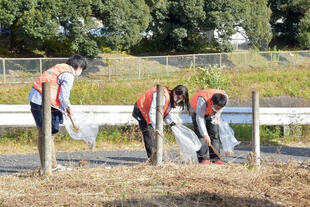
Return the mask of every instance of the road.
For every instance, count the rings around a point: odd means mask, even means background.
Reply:
[[[103,166],[130,165],[135,165],[146,161],[146,154],[144,150],[119,150],[115,151],[91,151],[69,152],[57,152],[57,159],[58,163],[66,166],[77,167],[81,160],[90,167]],[[281,147],[261,147],[261,155],[263,162],[287,162],[291,160],[310,161],[310,148],[302,147],[290,147],[285,146]],[[24,171],[39,169],[40,164],[39,159],[39,155],[34,153],[35,154],[13,155],[0,155],[0,175],[12,174]],[[229,163],[241,163],[247,161],[247,156],[251,149],[248,147],[237,147],[233,156],[224,158]],[[177,155],[176,150],[168,150],[164,157],[165,161],[177,162],[176,155]]]

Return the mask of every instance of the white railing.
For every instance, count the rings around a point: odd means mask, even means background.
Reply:
[[[131,115],[133,109],[133,105],[73,105],[73,111],[90,113],[90,116],[95,116],[93,117],[97,125],[126,125],[137,124],[137,122]],[[285,108],[263,107],[259,109],[259,119],[260,125],[303,125],[310,124],[310,108]],[[0,105],[0,126],[17,127],[21,126],[30,127],[35,126],[35,123],[31,113],[29,105]],[[225,107],[222,116],[223,120],[233,124],[252,124],[252,107]],[[178,112],[177,110],[173,110],[171,114],[183,123],[191,123],[191,117],[187,114]]]
[[[186,68],[190,68],[194,70],[198,67],[204,67],[217,65],[225,69],[235,69],[268,68],[272,69],[279,68],[286,68],[307,67],[310,62],[310,51],[283,51],[255,52],[243,51],[245,52],[221,53],[197,54],[165,56],[152,56],[136,57],[132,56],[124,57],[107,57],[91,59],[88,60],[88,70],[83,74],[92,80],[108,80],[123,79],[127,80],[132,79],[140,79],[150,77],[156,77],[169,76]],[[55,64],[65,62],[68,58],[0,58],[0,83],[26,83],[34,81],[42,72]]]

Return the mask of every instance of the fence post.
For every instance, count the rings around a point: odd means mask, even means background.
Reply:
[[[164,102],[163,104],[164,99],[164,95],[163,86],[159,85],[157,85],[157,89],[156,106],[156,120],[155,139],[155,143],[156,143],[155,147],[157,148],[152,152],[157,154],[151,156],[155,159],[152,160],[153,165],[159,165],[162,163],[163,151],[163,110]]]
[[[43,121],[42,125],[43,129],[43,140],[42,152],[43,156],[39,156],[43,158],[43,175],[47,176],[51,174],[51,167],[52,163],[51,162],[51,106],[50,102],[51,94],[50,83],[46,82],[42,84],[43,86],[43,94],[42,92],[43,100]]]
[[[112,66],[108,65],[108,80],[111,80],[111,67]]]
[[[257,91],[252,91],[252,150],[254,154],[254,164],[257,166],[261,165],[260,164],[260,141],[259,122],[259,92]]]
[[[168,56],[166,56],[166,73],[168,73],[168,67],[169,61]]]
[[[272,53],[272,52],[270,52],[270,67],[272,70],[273,66],[273,61],[272,58],[273,60]]]
[[[39,61],[40,65],[39,63],[40,67],[39,65],[40,69],[39,67],[40,73],[41,75],[42,73],[42,58],[40,58]]]
[[[194,53],[193,58],[193,63],[194,73],[195,71],[196,66],[195,61],[196,57]]]
[[[222,63],[222,54],[220,53],[219,68],[220,67],[221,69]]]
[[[138,63],[138,77],[140,81],[141,78],[141,62],[142,62],[140,58],[137,60],[139,60]]]
[[[5,64],[5,60],[3,57],[3,80],[5,84],[6,82],[6,71]]]

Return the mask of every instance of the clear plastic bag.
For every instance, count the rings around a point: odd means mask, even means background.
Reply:
[[[222,145],[223,150],[226,156],[233,152],[235,146],[239,144],[240,144],[240,142],[236,140],[233,129],[231,128],[227,122],[223,121],[220,121],[218,122],[219,126],[219,134]]]
[[[198,162],[197,157],[196,151],[197,151],[201,148],[201,144],[196,134],[190,129],[183,125],[176,125],[171,127],[173,133],[177,143],[179,146],[181,157],[182,160],[186,162],[192,162],[196,163]]]
[[[99,130],[99,126],[93,121],[94,117],[92,114],[79,112],[73,112],[71,116],[72,120],[72,121],[70,119],[67,115],[64,115],[64,125],[68,133],[71,137],[72,138],[76,140],[83,140],[88,144],[89,148],[94,148],[96,145],[96,140],[97,134]],[[72,122],[73,120],[74,126],[77,128],[74,128]]]

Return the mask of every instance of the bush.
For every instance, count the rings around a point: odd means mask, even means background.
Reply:
[[[198,67],[198,72],[193,76],[192,77],[190,81],[195,83],[196,84],[197,84],[203,89],[211,88],[216,89],[220,88],[222,89],[225,85],[226,81],[224,77],[222,75],[222,68],[216,65],[214,66],[210,66],[206,68],[202,67]]]

